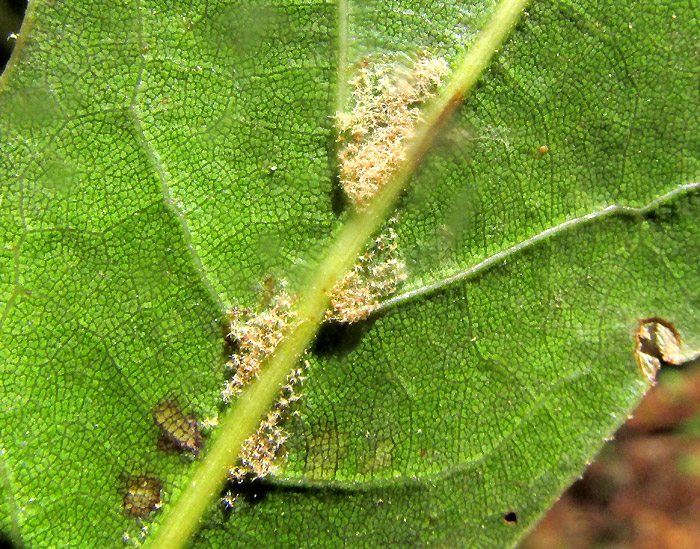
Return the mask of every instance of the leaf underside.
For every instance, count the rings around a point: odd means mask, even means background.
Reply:
[[[288,430],[287,454],[275,477],[261,484],[231,488],[238,496],[231,510],[217,510],[202,527],[194,546],[426,544],[468,546],[510,545],[522,536],[633,410],[648,386],[633,358],[635,329],[643,318],[660,317],[674,325],[691,351],[700,348],[700,322],[697,266],[700,255],[700,174],[698,16],[684,3],[534,3],[474,94],[456,114],[401,201],[396,231],[409,274],[400,299],[357,325],[326,325],[308,356],[311,372]],[[151,410],[166,397],[201,419],[218,413],[226,356],[224,314],[231,305],[256,307],[267,275],[295,286],[315,265],[343,215],[335,178],[333,115],[339,46],[346,50],[351,72],[363,60],[428,52],[452,62],[474,37],[493,5],[365,1],[348,5],[348,44],[338,44],[338,6],[323,2],[231,3],[90,3],[90,7],[38,1],[31,6],[17,57],[3,77],[0,98],[1,167],[0,331],[0,526],[13,541],[29,546],[113,546],[138,540],[142,525],[121,510],[129,475],[150,475],[163,480],[163,504],[173,501],[191,470],[191,457],[159,451]],[[515,246],[514,252],[479,269],[473,267]],[[516,512],[517,524],[503,520],[507,512]]]

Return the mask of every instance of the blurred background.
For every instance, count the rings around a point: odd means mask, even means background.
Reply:
[[[635,417],[624,425],[580,479],[572,485],[521,545],[523,549],[557,548],[585,549],[590,548],[613,549],[633,548],[650,549],[700,549],[700,361],[696,360],[682,369],[667,367],[661,370],[658,382],[635,412]],[[23,0],[0,0],[0,73],[4,68],[15,42],[12,34],[18,32],[27,3]]]

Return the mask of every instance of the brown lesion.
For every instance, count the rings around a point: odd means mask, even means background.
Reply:
[[[161,432],[161,439],[158,444],[159,450],[177,450],[197,455],[202,447],[202,441],[197,420],[194,415],[185,415],[176,401],[165,399],[160,402],[153,410],[152,414],[155,422]]]
[[[123,510],[128,516],[144,518],[161,506],[160,497],[162,483],[158,478],[141,475],[129,477],[127,481],[126,492],[123,499]]]
[[[685,360],[681,354],[681,337],[671,322],[657,317],[652,317],[641,320],[635,335],[636,342],[635,357],[640,368],[650,384],[655,383],[658,370],[664,364],[680,365]]]

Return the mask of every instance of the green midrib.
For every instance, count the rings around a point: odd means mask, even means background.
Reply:
[[[237,400],[226,412],[209,450],[199,464],[195,466],[192,476],[179,497],[167,511],[159,527],[148,540],[148,547],[171,549],[182,547],[188,542],[211,503],[217,498],[227,478],[229,469],[238,457],[242,443],[257,429],[261,418],[271,406],[287,376],[311,342],[321,324],[330,300],[328,293],[351,267],[373,235],[387,219],[406,184],[431,146],[439,128],[472,89],[519,17],[527,0],[502,0],[470,49],[458,63],[452,77],[437,96],[425,107],[423,119],[416,129],[414,138],[407,144],[405,159],[382,189],[364,209],[351,211],[324,259],[299,293],[294,312],[298,321],[290,329],[282,342],[264,365],[259,377],[245,388]],[[339,2],[341,25],[347,22],[347,3]]]

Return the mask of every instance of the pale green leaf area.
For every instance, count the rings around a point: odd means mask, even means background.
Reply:
[[[350,326],[326,325],[305,358],[311,363],[301,398],[286,426],[290,436],[276,476],[251,486],[232,487],[239,496],[230,510],[219,507],[206,518],[193,543],[198,547],[387,546],[509,546],[521,538],[630,414],[649,386],[634,360],[634,333],[641,318],[660,317],[676,326],[689,356],[700,348],[700,241],[699,18],[688,2],[533,2],[483,78],[447,126],[398,205],[396,231],[409,278],[371,319]],[[339,101],[349,108],[351,87],[342,84],[364,60],[406,59],[426,51],[453,64],[491,15],[493,2],[351,2],[32,2],[12,61],[0,81],[0,494],[0,529],[19,546],[117,547],[140,543],[142,526],[153,533],[195,468],[187,456],[159,451],[151,409],[167,396],[201,419],[220,413],[227,352],[224,317],[231,305],[256,308],[268,275],[294,291],[315,267],[342,222],[347,207],[337,186],[333,114]],[[124,516],[122,502],[129,474],[162,478],[164,508],[142,520]],[[503,520],[512,510],[518,523]]]

